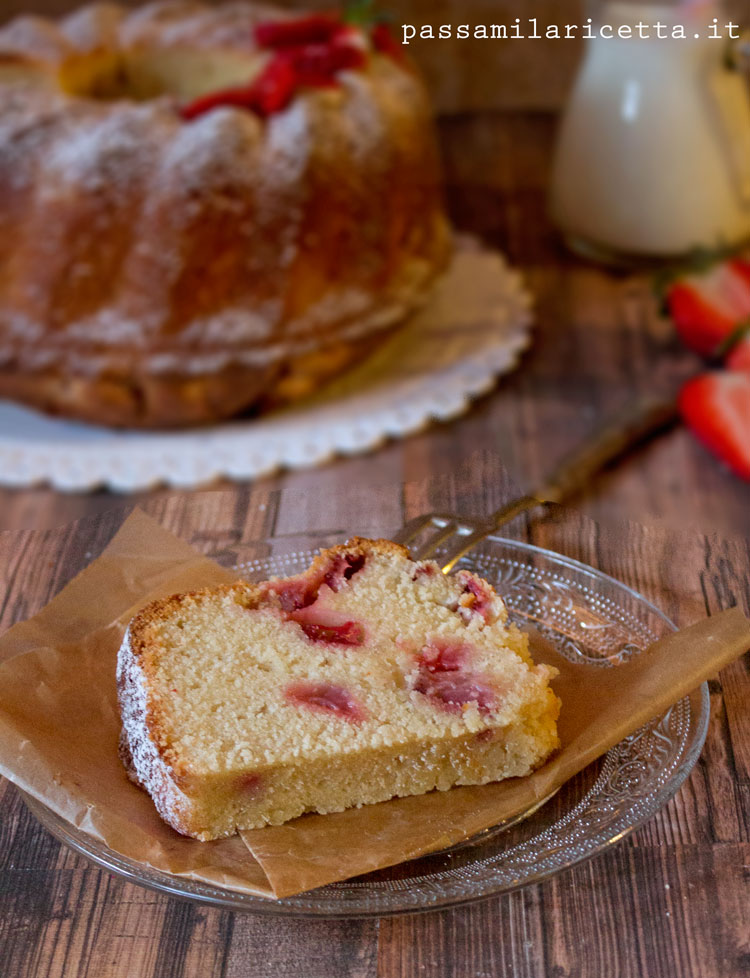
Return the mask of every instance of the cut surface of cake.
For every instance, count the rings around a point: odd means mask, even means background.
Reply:
[[[305,574],[260,584],[238,583],[175,596],[149,605],[130,624],[119,653],[117,674],[122,726],[120,752],[131,778],[147,789],[163,819],[181,833],[208,841],[237,831],[282,823],[306,812],[329,813],[389,799],[530,774],[558,745],[556,722],[560,704],[549,684],[555,670],[530,660],[526,636],[508,621],[503,602],[488,583],[465,570],[446,578],[435,563],[412,561],[407,551],[391,542],[357,539],[322,552]]]
[[[450,235],[443,208],[441,175],[429,101],[420,79],[375,25],[353,26],[337,15],[296,15],[261,4],[235,2],[211,6],[192,0],[168,0],[131,9],[109,3],[89,5],[57,22],[25,15],[0,28],[0,395],[100,424],[152,427],[196,424],[283,404],[308,395],[374,349],[402,319],[422,303],[450,254]]]

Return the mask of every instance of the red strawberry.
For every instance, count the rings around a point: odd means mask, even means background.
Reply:
[[[365,63],[365,53],[359,48],[344,44],[310,44],[290,52],[293,62],[296,78],[299,85],[314,87],[335,84],[337,73],[342,70],[359,68]]]
[[[365,630],[363,625],[355,621],[347,621],[342,624],[332,624],[328,625],[305,621],[301,621],[300,626],[305,635],[311,640],[334,644],[353,646],[360,646],[364,644],[365,638]]]
[[[264,117],[284,109],[294,95],[297,82],[295,71],[289,57],[278,55],[270,60],[264,69],[252,84],[217,91],[198,98],[182,107],[181,114],[182,118],[189,121],[215,108],[225,106],[233,106],[250,110]]]
[[[294,95],[297,85],[296,73],[293,64],[290,59],[283,55],[277,55],[271,59],[258,77],[251,86],[252,95],[255,109],[259,114],[265,117],[282,110],[288,105]]]
[[[739,340],[728,355],[726,362],[727,369],[734,371],[742,371],[750,373],[750,333],[746,332]]]
[[[261,22],[254,27],[255,39],[262,48],[285,48],[314,43],[329,43],[340,32],[347,28],[332,14],[314,14],[307,16],[289,20]]]
[[[180,108],[180,115],[185,121],[190,121],[218,107],[225,106],[233,106],[245,108],[253,108],[250,104],[249,86],[244,86],[216,91],[195,99]]]
[[[384,23],[378,23],[373,28],[371,37],[374,48],[380,53],[388,55],[398,62],[403,63],[405,59],[403,48],[396,39],[388,26]]]
[[[680,392],[679,405],[682,416],[695,435],[734,472],[750,482],[750,373],[716,371],[699,376],[687,382]]]
[[[295,706],[299,706],[357,723],[362,722],[367,716],[366,710],[360,702],[350,693],[345,688],[328,683],[303,680],[289,684],[284,691],[285,697],[289,703]]]
[[[667,297],[668,309],[683,342],[691,349],[703,356],[713,356],[741,323],[750,317],[750,262],[739,259],[734,259],[714,265],[707,271],[683,277],[670,287]]]

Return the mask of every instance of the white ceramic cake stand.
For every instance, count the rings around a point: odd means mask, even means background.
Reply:
[[[142,490],[159,484],[185,488],[206,484],[218,478],[253,479],[283,468],[295,469],[319,465],[334,456],[366,452],[388,439],[409,435],[433,421],[453,418],[466,411],[472,399],[490,390],[498,377],[514,368],[529,341],[531,300],[519,276],[497,252],[482,248],[470,239],[462,239],[452,264],[428,304],[367,361],[306,402],[259,418],[243,419],[194,430],[174,432],[122,431],[48,417],[6,401],[0,401],[0,485],[14,488],[46,483],[59,490],[81,491],[104,487],[118,491]]]

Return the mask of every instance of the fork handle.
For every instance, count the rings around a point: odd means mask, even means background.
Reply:
[[[552,474],[536,489],[507,503],[479,525],[475,531],[464,538],[460,550],[453,552],[441,569],[448,574],[462,557],[486,537],[521,513],[547,503],[561,503],[583,488],[591,478],[612,462],[647,439],[677,422],[678,412],[675,400],[643,398],[609,421],[580,446],[564,457]]]
[[[541,503],[560,503],[584,487],[587,482],[609,464],[647,439],[673,425],[678,420],[678,410],[675,400],[644,398],[610,420],[579,447],[565,457],[540,488],[528,494]]]

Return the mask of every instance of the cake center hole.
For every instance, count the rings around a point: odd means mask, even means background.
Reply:
[[[147,101],[168,95],[180,101],[188,101],[216,91],[250,84],[259,73],[265,59],[265,54],[245,54],[176,49],[135,51],[112,54],[98,54],[70,60],[63,68],[61,74],[61,86],[68,94],[104,101],[124,100]]]

